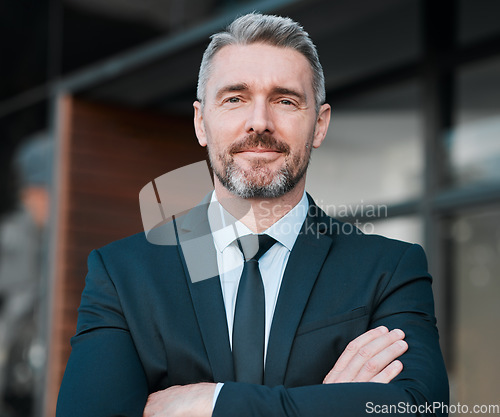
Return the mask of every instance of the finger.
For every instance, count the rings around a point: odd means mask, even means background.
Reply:
[[[147,400],[143,413],[143,417],[150,417],[154,416],[157,411],[157,407],[158,401],[159,398],[158,393],[154,393],[150,394]]]
[[[384,383],[388,383],[394,379],[403,369],[403,365],[400,360],[395,360],[387,366],[379,373],[368,382]]]
[[[341,355],[330,372],[329,372],[322,383],[334,383],[342,373],[361,348],[372,341],[389,332],[385,326],[381,326],[368,331],[359,336],[348,344],[346,348]]]
[[[363,365],[358,374],[354,379],[355,382],[365,382],[369,381],[385,369],[390,364],[402,355],[408,348],[407,343],[403,340],[398,340],[382,350],[370,359]]]
[[[384,364],[384,366],[380,366],[377,360],[370,361],[372,358],[397,341],[403,339],[405,335],[400,329],[395,329],[390,332],[382,335],[371,341],[363,346],[361,346],[337,379],[336,382],[352,382],[359,374],[362,368],[366,366],[364,373],[367,379],[361,381],[366,382],[383,369],[390,361]]]
[[[163,405],[168,399],[172,394],[176,394],[178,389],[182,386],[176,385],[163,390],[158,391],[150,394],[148,397],[143,413],[143,417],[152,417],[156,415],[162,410]]]

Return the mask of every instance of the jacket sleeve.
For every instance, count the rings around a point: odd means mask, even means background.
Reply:
[[[404,367],[400,375],[388,384],[372,383],[351,383],[315,385],[292,388],[286,388],[282,386],[270,387],[230,382],[225,383],[216,402],[213,417],[228,417],[234,415],[236,410],[239,417],[271,416],[276,417],[352,417],[373,414],[396,415],[447,415],[445,406],[449,404],[449,392],[447,376],[440,349],[436,323],[430,277],[427,272],[427,264],[424,252],[419,245],[410,245],[403,254],[393,271],[380,279],[380,284],[375,297],[371,323],[372,328],[384,325],[390,329],[400,328],[405,332],[409,350],[400,358]]]
[[[148,394],[148,387],[146,377],[123,315],[116,290],[98,251],[94,251],[89,256],[88,265],[89,269],[79,311],[76,335],[71,339],[72,351],[65,372],[59,394],[56,415],[58,417],[110,417],[114,416],[133,417],[142,417]]]

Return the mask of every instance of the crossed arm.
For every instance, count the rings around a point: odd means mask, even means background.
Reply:
[[[390,278],[384,286],[376,308],[370,316],[373,329],[363,334],[350,343],[323,381],[323,385],[317,385],[288,388],[282,386],[271,387],[229,382],[225,383],[211,411],[215,384],[197,384],[171,387],[166,390],[151,394],[148,399],[143,416],[204,416],[223,417],[230,416],[237,410],[240,417],[267,415],[283,417],[312,416],[317,417],[337,415],[361,416],[367,413],[367,403],[393,407],[401,404],[420,407],[430,404],[448,404],[448,383],[440,350],[434,315],[430,277],[425,272],[425,259],[422,249],[415,245],[406,250]],[[441,409],[435,409],[437,415],[443,414]],[[408,411],[409,416],[420,413]]]
[[[374,329],[372,329],[350,342],[331,370],[325,377],[323,384],[329,384],[355,382],[364,382],[387,383],[396,377],[403,369],[403,365],[397,358],[403,354],[409,347],[404,340],[404,333],[401,329],[388,330],[384,325]],[[212,404],[216,383],[200,383],[182,386],[173,386],[161,391],[151,394],[148,399],[144,412],[143,417],[179,417],[183,416],[198,417],[212,417]]]
[[[85,325],[74,339],[73,349],[59,397],[57,417],[76,416],[178,416],[182,415],[224,417],[233,415],[236,409],[241,417],[266,415],[275,417],[366,415],[366,403],[373,400],[381,404],[397,404],[401,402],[420,404],[448,401],[448,384],[439,346],[434,316],[430,279],[423,270],[426,261],[420,248],[410,247],[402,257],[399,265],[382,287],[381,295],[377,299],[377,307],[370,315],[370,325],[374,328],[350,343],[322,384],[289,388],[281,386],[271,387],[225,381],[212,412],[212,404],[215,384],[194,384],[174,387],[148,395],[148,382],[130,333],[124,320],[115,288],[101,258],[95,254],[89,264],[89,279],[79,316]],[[386,329],[404,329],[405,335],[396,330],[390,332]]]

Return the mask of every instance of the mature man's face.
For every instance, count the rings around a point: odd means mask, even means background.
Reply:
[[[329,105],[323,105],[317,114],[315,107],[315,101],[312,83],[312,70],[306,58],[295,50],[258,43],[249,45],[231,45],[223,47],[213,58],[211,72],[207,83],[203,109],[199,102],[195,102],[195,127],[200,144],[208,147],[209,157],[216,177],[231,193],[244,198],[259,197],[263,198],[280,197],[304,181],[312,147],[318,147],[324,138],[329,120]]]

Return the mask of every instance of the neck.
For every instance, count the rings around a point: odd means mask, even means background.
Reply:
[[[244,224],[255,233],[261,233],[271,226],[288,213],[294,207],[299,203],[303,195],[305,187],[305,177],[289,192],[281,197],[273,198],[256,198],[244,199],[231,194],[219,181],[216,176],[214,179],[215,191],[219,203],[232,215]]]

